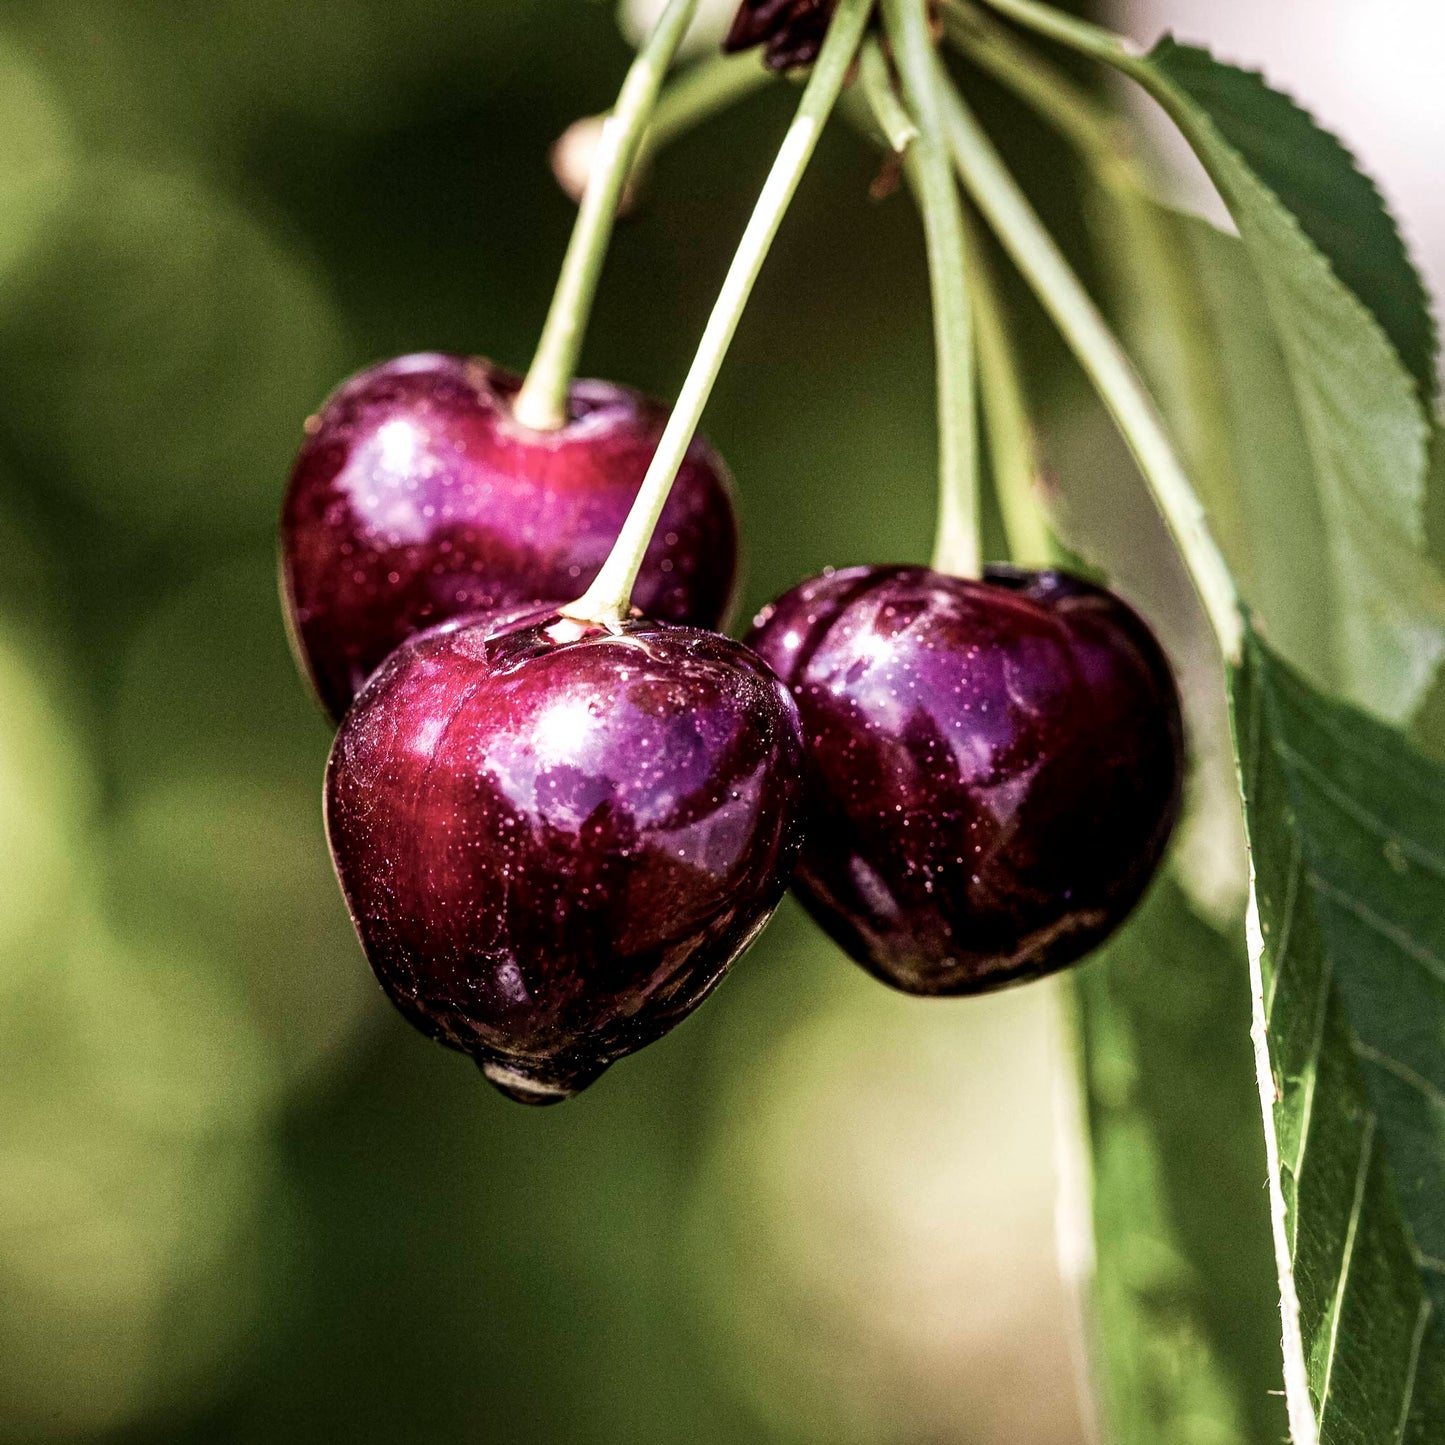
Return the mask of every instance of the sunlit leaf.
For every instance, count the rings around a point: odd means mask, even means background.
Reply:
[[[1189,452],[1191,474],[1237,581],[1266,627],[1273,646],[1318,687],[1340,691],[1363,688],[1377,659],[1350,656],[1351,619],[1362,600],[1362,580],[1353,569],[1322,568],[1319,561],[1351,543],[1334,535],[1338,522],[1324,505],[1316,467],[1286,359],[1261,285],[1241,242],[1202,220],[1138,198],[1133,203],[1150,207],[1150,224],[1170,242],[1172,264],[1186,271],[1191,289],[1184,311],[1131,306],[1125,317]],[[1395,550],[1393,598],[1413,590],[1419,602],[1419,646],[1426,653],[1436,632],[1435,614],[1445,596],[1439,576],[1420,550],[1404,544]],[[1415,704],[1414,688],[1399,690],[1383,674],[1379,679],[1397,702]],[[1397,622],[1404,633],[1412,622],[1402,611]],[[1377,695],[1371,707],[1385,712]]]
[[[1396,336],[1421,369],[1434,344],[1418,283],[1401,247],[1387,245],[1394,225],[1339,143],[1256,77],[1166,40],[1148,57],[1128,60],[1125,68],[1161,102],[1199,155],[1233,215],[1275,331],[1313,477],[1325,550],[1317,559],[1335,583],[1332,654],[1343,690],[1355,703],[1391,721],[1408,717],[1428,688],[1445,648],[1445,595],[1439,575],[1424,560],[1428,424],[1417,381],[1392,342]],[[1329,219],[1330,196],[1338,194],[1338,210],[1364,239],[1356,248]],[[1287,147],[1266,143],[1257,132],[1287,114]],[[1251,539],[1252,547],[1268,549],[1272,536]]]
[[[1256,1036],[1283,1300],[1286,1380],[1295,1445],[1341,1442],[1435,1442],[1445,1433],[1445,949],[1445,771],[1417,755],[1398,734],[1310,688],[1250,630],[1234,685],[1234,709],[1254,869],[1251,939]]]
[[[1371,311],[1420,387],[1422,395],[1433,400],[1437,391],[1437,332],[1424,283],[1373,180],[1363,173],[1345,145],[1288,96],[1272,89],[1259,73],[1216,61],[1207,51],[1164,38],[1149,59],[1211,119],[1220,136],[1290,212],[1339,278]]]

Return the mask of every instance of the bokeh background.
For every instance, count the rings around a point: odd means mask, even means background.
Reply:
[[[1088,1428],[1075,1391],[1072,1302],[1052,1242],[1056,1175],[1049,990],[927,1005],[888,994],[842,960],[791,904],[700,1015],[560,1110],[519,1110],[391,1015],[370,980],[329,870],[318,801],[329,732],[289,662],[276,597],[273,523],[302,420],[349,371],[401,351],[450,348],[526,365],[573,215],[547,169],[548,146],[570,120],[609,104],[629,55],[614,7],[582,0],[220,0],[199,9],[152,0],[6,0],[0,11],[0,1439],[20,1441],[646,1441],[1072,1445]],[[744,323],[705,424],[736,472],[748,555],[747,611],[823,564],[927,556],[934,458],[929,312],[917,227],[906,198],[869,199],[879,157],[841,127],[828,134]],[[586,352],[587,371],[674,393],[794,97],[783,83],[659,157],[640,211],[620,229]],[[1110,551],[1092,514],[1106,496],[1113,562],[1189,668],[1198,640],[1177,575],[1155,557],[1158,533],[1107,429],[1038,317],[1020,304],[1018,322],[1060,487],[1080,542]],[[1074,182],[1038,126],[982,83],[977,98],[1045,212],[1088,266]],[[1297,73],[1326,113],[1349,60],[1325,16],[1413,7],[1310,0],[1314,41],[1340,63]],[[1184,840],[1213,860],[1203,891],[1225,910],[1234,887],[1227,819]],[[1140,34],[1170,17],[1150,0]]]

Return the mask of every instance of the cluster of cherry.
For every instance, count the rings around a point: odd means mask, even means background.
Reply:
[[[1143,621],[1110,591],[1058,572],[992,567],[978,580],[911,565],[827,570],[764,608],[742,645],[723,635],[733,598],[737,529],[726,468],[704,441],[692,438],[637,573],[631,611],[609,619],[572,603],[603,571],[665,430],[667,410],[627,387],[573,380],[559,425],[537,426],[519,416],[521,380],[480,359],[421,354],[387,362],[345,383],[311,422],[287,491],[282,522],[282,576],[292,641],[325,706],[340,725],[326,776],[327,830],[342,887],[370,963],[398,1009],[428,1035],[474,1056],[491,1082],[515,1099],[542,1104],[569,1096],[690,1013],[761,930],[788,887],[853,958],[888,983],[919,995],[967,995],[1049,972],[1080,958],[1121,922],[1155,871],[1178,813],[1183,755],[1178,697],[1165,656]]]

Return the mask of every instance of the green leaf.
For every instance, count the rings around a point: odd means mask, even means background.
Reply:
[[[1430,554],[1438,565],[1445,565],[1445,423],[1437,422],[1432,437],[1427,487],[1426,524]]]
[[[1181,45],[1167,36],[1152,51],[1148,60],[1211,119],[1220,137],[1293,216],[1339,278],[1372,312],[1419,386],[1421,395],[1433,402],[1437,393],[1437,333],[1426,290],[1395,222],[1373,181],[1361,171],[1348,149],[1291,98],[1272,89],[1259,73],[1217,62],[1205,49]]]
[[[1247,1445],[1281,1438],[1285,1428],[1278,1353],[1279,1326],[1267,1202],[1258,1185],[1264,1169],[1248,1037],[1248,985],[1242,937],[1225,937],[1193,914],[1176,883],[1159,884],[1124,932],[1074,977],[1093,1164],[1099,1357],[1110,1439],[1116,1445]]]
[[[1240,589],[1249,597],[1275,648],[1318,687],[1371,700],[1372,709],[1395,721],[1417,708],[1422,690],[1412,664],[1401,671],[1397,654],[1383,649],[1351,657],[1346,648],[1351,618],[1365,608],[1381,608],[1380,577],[1350,568],[1321,568],[1320,559],[1352,547],[1353,538],[1333,535],[1338,518],[1326,510],[1286,359],[1261,286],[1241,242],[1200,219],[1170,210],[1143,196],[1100,197],[1094,208],[1107,240],[1153,232],[1153,282],[1142,265],[1116,277],[1123,324],[1182,443],[1193,480]],[[1430,656],[1441,641],[1442,582],[1431,561],[1412,545],[1400,545],[1389,568],[1397,623],[1405,635],[1416,629],[1419,657]]]
[[[1209,514],[1211,527],[1238,584],[1267,626],[1273,644],[1318,686],[1333,690],[1345,682],[1335,648],[1341,617],[1356,602],[1354,579],[1318,565],[1332,545],[1287,367],[1260,286],[1241,244],[1205,221],[1162,206],[1146,195],[1097,196],[1093,208],[1106,256],[1117,259],[1113,285],[1122,328],[1151,381],[1184,451],[1191,478]],[[1151,257],[1150,266],[1129,263],[1144,253]],[[1377,689],[1389,691],[1390,678],[1378,678]]]
[[[1391,310],[1384,301],[1419,292],[1401,248],[1395,265],[1378,259],[1391,249],[1378,239],[1390,222],[1375,197],[1375,221],[1366,223],[1363,181],[1341,146],[1255,77],[1166,40],[1149,56],[1115,59],[1163,105],[1196,151],[1232,213],[1257,280],[1260,311],[1243,338],[1259,362],[1260,317],[1271,321],[1295,417],[1274,406],[1271,431],[1296,430],[1302,448],[1289,447],[1286,462],[1297,478],[1306,456],[1316,499],[1299,520],[1315,527],[1326,546],[1315,558],[1315,578],[1329,574],[1336,603],[1330,614],[1329,670],[1311,653],[1299,658],[1321,681],[1333,681],[1357,704],[1390,721],[1407,718],[1419,705],[1445,652],[1445,586],[1424,555],[1428,422],[1416,383],[1375,311],[1347,285],[1335,267],[1362,288],[1417,357],[1421,356],[1423,302]],[[1248,545],[1268,564],[1274,548],[1291,548],[1288,515],[1263,535],[1249,534]],[[1354,251],[1323,222],[1331,206],[1373,240]],[[1259,132],[1279,122],[1290,144],[1277,147]],[[1261,477],[1272,459],[1255,452],[1247,459]],[[1238,321],[1238,296],[1230,307]]]
[[[1231,687],[1254,874],[1250,938],[1256,1041],[1283,1308],[1286,1383],[1295,1445],[1425,1445],[1445,1439],[1445,998],[1445,771],[1417,754],[1400,735],[1310,687],[1250,631]]]

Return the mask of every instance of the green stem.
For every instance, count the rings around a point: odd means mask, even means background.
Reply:
[[[761,268],[846,79],[873,7],[873,0],[840,0],[793,120],[785,136],[724,281],[695,356],[631,510],[602,570],[583,596],[562,610],[570,618],[616,628],[627,613],[635,580],[676,475],[691,442]]]
[[[1135,458],[1187,566],[1226,660],[1238,660],[1242,638],[1240,604],[1231,576],[1210,533],[1200,503],[1176,455],[1154,403],[1132,363],[961,96],[949,86],[945,106],[950,147],[963,181],[1022,274],[1034,289],[1112,415]]]
[[[962,206],[946,148],[941,80],[935,57],[927,0],[882,0],[881,9],[906,97],[920,133],[905,155],[905,170],[922,212],[933,302],[940,435],[939,510],[933,560],[934,567],[965,576],[977,576],[981,569],[974,360],[971,311],[965,267]]]
[[[1197,340],[1202,333],[1201,302],[1167,212],[1156,199],[1129,130],[1108,104],[1075,82],[1033,46],[973,0],[948,0],[948,33],[966,54],[1024,101],[1074,147],[1113,204],[1097,218],[1107,229],[1099,248],[1127,334],[1148,331],[1156,348],[1167,348],[1167,366],[1160,357],[1157,384],[1168,388],[1159,396],[1205,502],[1233,485],[1234,465],[1227,435],[1216,422],[1223,406],[1215,357]],[[1229,555],[1247,543],[1237,535],[1231,508],[1213,510],[1213,529]]]
[[[698,0],[670,0],[630,67],[614,109],[604,125],[582,202],[531,368],[514,402],[513,412],[520,424],[538,430],[555,430],[566,423],[568,395],[623,190],[650,119],[667,69],[696,9]]]
[[[1039,34],[1062,43],[1101,60],[1116,64],[1133,59],[1139,53],[1128,41],[1103,28],[1065,14],[1035,0],[984,0],[991,8]]]
[[[625,215],[631,204],[633,193],[656,154],[673,141],[775,80],[777,74],[765,68],[756,52],[708,58],[690,66],[662,89],[629,171],[620,198],[619,213]],[[608,119],[608,113],[580,118],[560,138],[553,152],[553,168],[560,185],[574,201],[581,201],[595,162],[598,140]]]
[[[640,165],[655,152],[738,101],[763,88],[778,77],[775,72],[766,69],[756,51],[734,55],[718,55],[697,62],[681,73],[660,95],[636,165]]]
[[[948,0],[944,23],[949,37],[968,57],[1011,90],[1083,153],[1098,170],[1112,172],[1117,168],[1135,171],[1129,132],[1113,110],[973,0]]]
[[[859,61],[859,84],[874,120],[890,148],[897,154],[902,155],[918,137],[919,130],[897,96],[886,56],[879,41],[871,37],[864,42]]]
[[[1048,566],[1057,553],[1038,493],[1039,459],[1035,432],[1029,416],[1025,390],[993,268],[987,256],[984,238],[972,217],[965,211],[964,238],[973,293],[976,342],[980,374],[980,392],[991,471],[1012,561],[1027,566]]]

